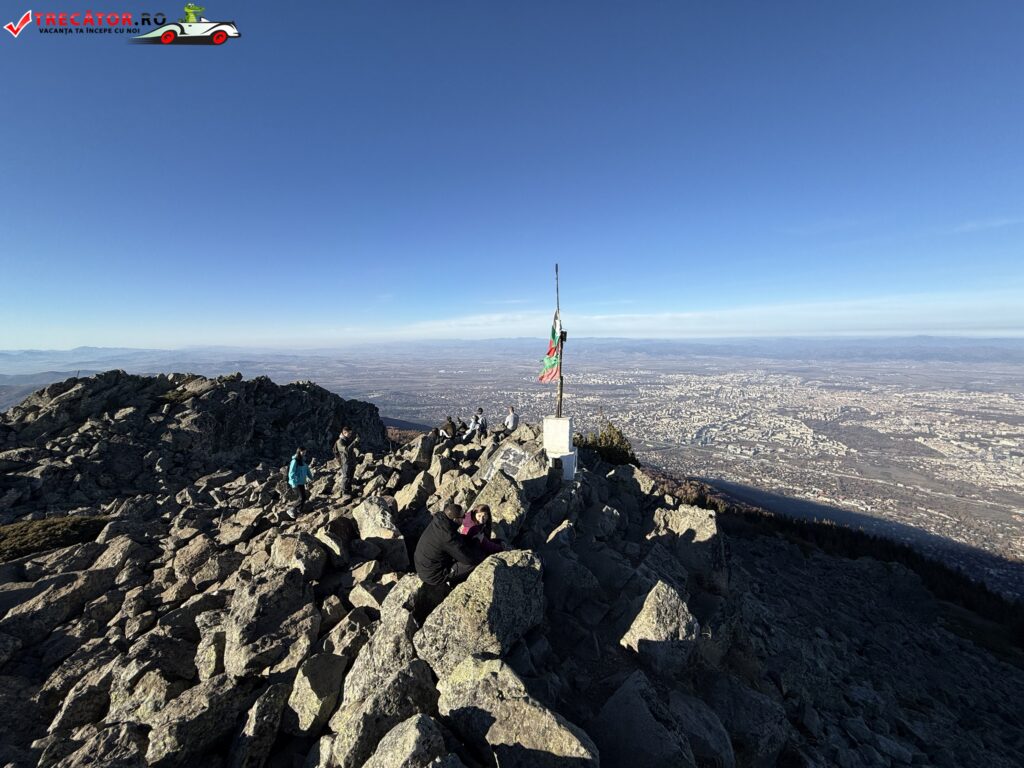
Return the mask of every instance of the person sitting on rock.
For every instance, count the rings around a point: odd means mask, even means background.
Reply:
[[[519,426],[519,416],[516,414],[513,405],[508,405],[508,413],[501,428],[494,433],[497,434],[509,435]]]
[[[435,514],[419,539],[414,554],[414,562],[417,575],[426,584],[436,586],[447,584],[451,585],[465,579],[476,565],[478,560],[468,546],[468,541],[458,534],[459,523],[463,516],[463,510],[461,506],[450,501],[440,513]]]
[[[460,418],[459,418],[456,425],[456,436],[461,437],[465,435],[468,430],[468,425]]]
[[[351,489],[356,463],[356,449],[359,443],[359,438],[349,426],[344,426],[333,448],[334,455],[339,465],[338,480],[342,497],[351,495]]]
[[[298,448],[291,460],[288,473],[288,484],[299,494],[299,503],[287,512],[293,520],[296,515],[302,513],[309,496],[306,483],[312,479],[312,472],[301,448]]]
[[[464,437],[464,442],[468,442],[477,436],[482,438],[487,436],[487,422],[482,408],[478,408],[472,418]]]
[[[491,530],[492,524],[491,511],[488,505],[479,505],[466,513],[459,528],[459,533],[468,539],[479,552],[479,560],[504,549],[501,542],[491,538]]]
[[[445,422],[439,429],[439,435],[444,439],[449,439],[454,437],[458,434],[456,425],[451,416],[452,415],[448,415]]]

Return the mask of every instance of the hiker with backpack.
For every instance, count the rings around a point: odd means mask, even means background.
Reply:
[[[304,511],[305,504],[310,496],[305,484],[313,479],[312,471],[305,457],[302,449],[298,448],[291,460],[288,472],[288,484],[299,496],[298,504],[288,511],[288,515],[293,519]]]
[[[359,438],[347,424],[342,430],[333,447],[333,453],[339,465],[338,479],[342,496],[350,496],[356,463],[356,450],[359,443]]]

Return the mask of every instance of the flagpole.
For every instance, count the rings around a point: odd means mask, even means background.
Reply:
[[[556,262],[555,267],[556,289],[556,312],[559,318],[559,329],[558,350],[559,372],[556,407],[556,418],[562,418],[563,390],[563,378],[562,373],[564,366],[564,354],[563,343],[565,334],[562,332],[560,316],[559,277],[558,265]]]

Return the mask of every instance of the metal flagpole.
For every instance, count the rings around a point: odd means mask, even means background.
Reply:
[[[563,352],[565,334],[561,329],[560,312],[559,283],[559,273],[557,262],[555,266],[556,290],[556,313],[558,317],[558,328],[559,332],[558,347],[559,375],[557,392],[556,413],[556,418],[562,418],[563,390],[563,378],[562,374],[564,361]]]

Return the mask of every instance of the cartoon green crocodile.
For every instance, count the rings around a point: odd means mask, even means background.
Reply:
[[[179,22],[188,23],[195,23],[200,21],[199,13],[205,11],[205,8],[190,2],[184,6],[185,17],[180,19]]]

